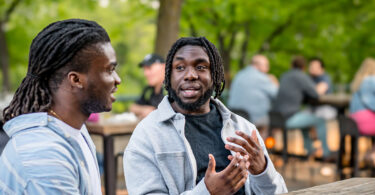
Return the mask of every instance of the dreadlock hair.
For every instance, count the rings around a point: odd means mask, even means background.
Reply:
[[[4,119],[4,123],[13,118],[22,114],[37,112],[45,112],[49,110],[53,102],[52,98],[52,94],[65,77],[71,71],[75,71],[83,73],[88,71],[90,64],[87,59],[87,53],[91,52],[97,43],[110,42],[110,38],[104,29],[100,25],[93,21],[78,19],[70,19],[68,20],[58,21],[51,24],[46,27],[34,38],[30,47],[29,60],[27,74],[16,91],[10,105],[4,109],[3,113]]]
[[[223,62],[219,52],[215,45],[213,44],[204,37],[182,37],[175,42],[172,46],[168,53],[166,61],[165,72],[165,78],[164,82],[165,88],[170,94],[169,90],[171,87],[170,77],[171,77],[173,59],[177,51],[182,47],[188,45],[195,46],[199,46],[203,48],[206,52],[209,58],[210,64],[210,68],[211,76],[213,80],[213,87],[215,94],[214,98],[220,97],[220,96],[224,89],[225,85]]]

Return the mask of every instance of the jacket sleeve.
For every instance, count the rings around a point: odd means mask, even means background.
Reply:
[[[319,97],[319,96],[316,90],[314,82],[311,79],[311,78],[306,75],[300,75],[301,77],[300,83],[299,83],[301,88],[303,92],[308,98],[313,99],[318,99]]]
[[[127,189],[130,195],[153,194],[172,194],[168,189],[163,177],[154,158],[152,153],[148,153],[144,152],[136,151],[129,148],[125,148],[123,164],[124,170],[125,178]],[[192,189],[179,194],[187,195],[194,194],[205,195],[205,194],[209,195],[208,191],[203,180]]]
[[[278,194],[287,193],[288,191],[285,183],[283,178],[282,177],[275,169],[267,154],[266,158],[267,168],[261,174],[255,175],[249,175],[250,179],[250,187],[253,194]]]
[[[258,131],[256,130],[257,132],[257,136],[261,146],[263,149],[266,160],[266,169],[261,173],[257,175],[253,175],[249,173],[251,194],[278,194],[287,193],[288,191],[285,182],[283,178],[276,170],[269,156],[266,148],[262,138],[261,137]]]

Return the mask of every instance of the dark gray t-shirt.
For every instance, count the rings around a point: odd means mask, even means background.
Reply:
[[[185,135],[191,147],[196,160],[197,166],[197,176],[196,183],[199,183],[204,176],[207,169],[209,160],[208,155],[211,153],[215,157],[216,163],[216,172],[219,172],[226,168],[230,162],[227,157],[231,154],[230,151],[225,149],[223,140],[221,138],[221,132],[223,125],[222,119],[220,114],[216,108],[215,104],[210,103],[210,112],[206,114],[198,115],[185,115],[186,120],[185,127]],[[235,195],[245,194],[244,187],[243,186]]]

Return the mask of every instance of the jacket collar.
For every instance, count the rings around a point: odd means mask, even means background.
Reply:
[[[23,130],[33,127],[43,126],[47,126],[48,122],[48,116],[46,112],[37,112],[39,113],[35,113],[23,114],[12,119],[6,122],[3,127],[4,131],[7,133],[9,137],[11,137],[15,134]]]
[[[168,95],[166,95],[161,102],[158,107],[159,122],[163,122],[175,117],[178,119],[184,116],[180,113],[176,113],[173,109],[168,99]],[[230,119],[232,113],[231,112],[220,100],[216,99],[215,99],[211,97],[211,102],[213,102],[217,107],[217,108],[222,116],[222,117],[224,121]]]

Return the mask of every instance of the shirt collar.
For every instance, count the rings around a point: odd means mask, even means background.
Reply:
[[[8,135],[10,137],[17,133],[21,131],[32,127],[43,126],[47,126],[48,122],[48,116],[46,112],[37,112],[39,113],[35,113],[23,114],[18,116],[6,122],[3,127],[4,130]]]
[[[168,95],[166,95],[161,102],[158,107],[159,122],[163,122],[175,117],[178,119],[181,117],[185,117],[180,113],[176,113],[173,109],[168,99]],[[230,110],[227,108],[225,106],[220,100],[216,99],[215,99],[211,97],[211,102],[213,102],[216,106],[222,116],[223,120],[226,120],[230,118],[231,114]]]

